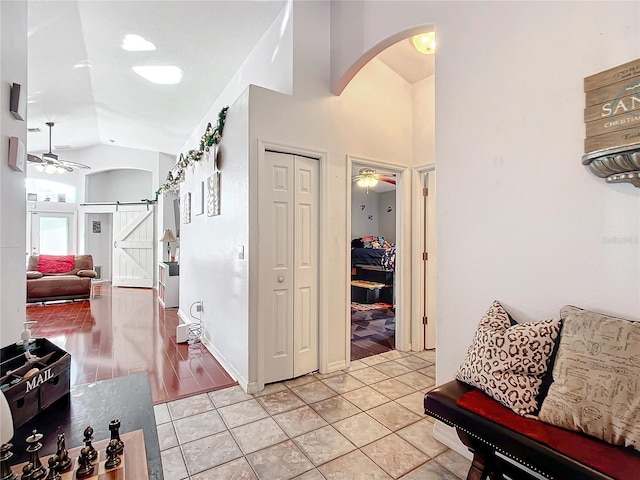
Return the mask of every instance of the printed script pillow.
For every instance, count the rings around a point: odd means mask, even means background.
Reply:
[[[556,319],[520,324],[512,324],[510,317],[498,301],[494,301],[491,307],[481,320],[465,359],[458,371],[456,378],[481,390],[499,402],[521,415],[533,413],[538,409],[537,396],[560,330],[560,320]]]
[[[640,451],[640,322],[634,322],[597,313],[566,305],[561,311],[563,329],[553,371],[553,382],[540,410],[539,420],[561,427],[583,432],[615,445],[630,446]]]

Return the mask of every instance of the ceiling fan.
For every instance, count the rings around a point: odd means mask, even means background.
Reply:
[[[49,151],[45,153],[40,157],[30,154],[27,157],[28,162],[36,164],[36,169],[50,174],[59,173],[72,172],[75,168],[88,169],[92,168],[80,163],[68,161],[60,160],[57,154],[52,153],[51,137],[53,122],[47,122],[46,124],[49,128]]]
[[[352,181],[361,187],[366,188],[368,193],[370,187],[375,186],[380,181],[394,185],[396,185],[396,175],[392,173],[377,173],[376,170],[369,168],[361,168],[358,174],[352,177]]]

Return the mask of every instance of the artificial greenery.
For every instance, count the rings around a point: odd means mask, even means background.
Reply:
[[[173,169],[169,172],[165,181],[156,192],[156,199],[160,194],[164,194],[168,191],[179,191],[179,183],[183,181],[186,168],[190,166],[194,167],[196,163],[202,159],[205,153],[208,153],[213,145],[219,144],[222,138],[227,112],[229,107],[228,106],[219,111],[216,127],[212,128],[210,121],[205,131],[201,138],[201,141],[198,149],[189,150],[186,155],[181,153],[175,169],[175,175],[172,173]]]

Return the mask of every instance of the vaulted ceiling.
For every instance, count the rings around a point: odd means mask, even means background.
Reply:
[[[284,6],[284,1],[54,1],[29,1],[28,14],[28,128],[42,130],[28,134],[27,147],[29,152],[48,151],[48,121],[55,122],[51,141],[59,150],[105,144],[172,153],[176,153],[204,116],[241,64]],[[183,71],[182,81],[174,85],[156,85],[136,74],[131,67],[146,65],[175,65]],[[126,34],[138,35],[156,46],[155,51],[126,51],[121,47]]]
[[[51,1],[29,1],[28,12],[28,127],[27,148],[32,154],[48,150],[49,136],[46,122],[53,122],[52,143],[54,152],[103,144],[120,146],[175,154],[205,115],[242,63],[285,5],[285,0],[263,1],[236,0],[230,1]],[[433,73],[433,56],[419,55],[407,40],[390,47],[378,58],[412,84]],[[136,74],[132,66],[175,65],[183,71],[182,81],[174,85],[157,85]],[[154,51],[127,51],[122,48],[124,37],[129,34],[138,35],[156,46]]]

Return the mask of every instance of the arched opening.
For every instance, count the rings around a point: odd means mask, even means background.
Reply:
[[[434,140],[435,136],[435,55],[418,52],[412,41],[413,36],[424,33],[436,33],[432,25],[407,30],[384,40],[358,59],[340,80],[339,90],[343,97],[377,98],[379,102],[385,102],[390,106],[388,122],[404,124],[409,131],[401,137],[412,145],[408,152],[395,158],[370,158],[371,161],[396,167],[398,172],[407,171],[402,194],[398,192],[393,212],[401,240],[395,246],[395,265],[393,270],[381,266],[379,275],[383,275],[385,286],[379,292],[392,291],[391,302],[378,302],[382,311],[391,303],[391,310],[396,314],[395,335],[395,348],[401,350],[421,350],[425,348],[435,348],[435,283],[427,280],[435,276],[435,253],[434,196],[426,196],[428,177],[434,178],[435,162]],[[376,335],[385,346],[372,345],[371,354],[389,347],[388,322],[377,320],[378,325],[364,329],[361,322],[354,326],[353,314],[349,320],[353,342],[361,335],[368,334],[375,344]],[[360,213],[355,187],[349,191],[347,211]],[[350,218],[350,241],[357,236],[356,214]],[[354,258],[352,249],[351,262],[352,278],[348,279],[349,293],[353,294]],[[368,232],[368,235],[379,235],[379,232]],[[352,344],[352,360],[356,360]],[[367,109],[365,100],[360,108]],[[370,224],[376,224],[374,214]],[[364,215],[365,222],[372,215]],[[360,269],[356,269],[356,276],[361,274]],[[374,333],[375,327],[381,331]],[[369,265],[364,271],[371,270]]]

